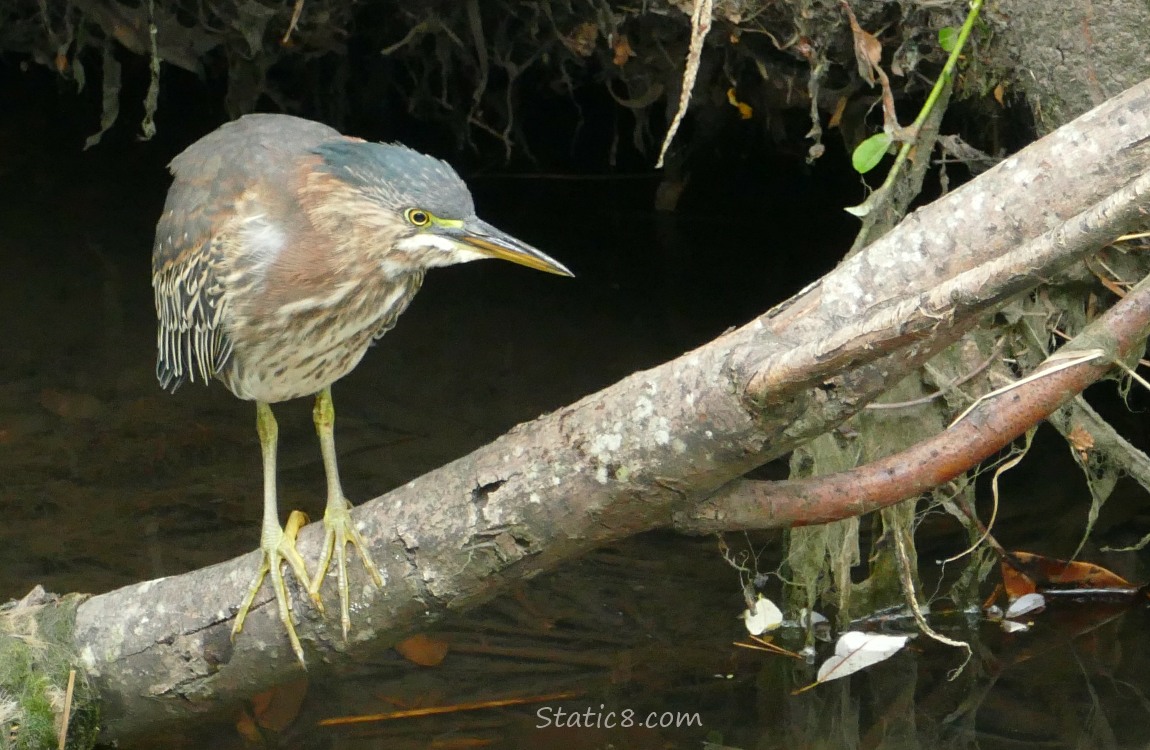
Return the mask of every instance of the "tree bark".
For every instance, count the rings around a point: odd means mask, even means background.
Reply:
[[[1040,134],[1048,132],[1150,76],[1150,57],[1145,54],[1150,18],[1150,5],[1143,0],[1110,0],[1100,3],[1090,0],[1004,0],[996,4],[995,12],[1009,21],[997,25],[996,30],[1001,36],[994,49],[1002,55],[1001,64],[1017,72],[1012,81],[1014,87],[1024,92]]]
[[[295,610],[310,664],[339,663],[391,644],[451,611],[469,608],[496,595],[512,581],[533,576],[603,543],[676,522],[688,528],[699,512],[714,520],[717,505],[699,505],[743,473],[834,427],[976,324],[985,313],[1038,285],[1133,226],[1150,208],[1150,80],[1135,87],[1016,154],[962,188],[911,215],[895,229],[784,304],[674,361],[627,379],[514,430],[488,445],[356,509],[355,515],[387,582],[382,591],[368,587],[363,569],[352,567],[353,631],[349,644],[341,642],[338,623],[321,618],[297,589]],[[104,741],[130,739],[163,722],[211,711],[291,677],[299,670],[268,595],[258,600],[238,641],[229,642],[232,617],[256,564],[255,553],[199,571],[127,587],[86,601],[77,612],[75,643],[104,699]],[[1126,351],[1146,333],[1144,292],[1140,289],[1110,313],[1134,322],[1110,350]],[[308,526],[298,544],[305,558],[316,559],[321,531]],[[738,527],[757,525],[740,499]],[[327,612],[338,612],[331,583],[325,588]],[[892,503],[911,490],[902,487],[883,500]],[[1082,365],[1097,378],[1106,363]],[[813,519],[792,511],[787,524]],[[847,492],[842,507],[859,510]],[[748,510],[758,512],[766,507],[757,498]]]

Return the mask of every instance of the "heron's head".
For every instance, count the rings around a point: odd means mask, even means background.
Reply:
[[[445,162],[402,145],[339,139],[322,144],[314,150],[321,160],[320,169],[338,181],[343,189],[329,198],[354,204],[355,218],[378,228],[381,239],[391,245],[386,249],[392,257],[399,256],[422,268],[450,265],[485,258],[499,258],[535,269],[565,276],[573,275],[566,267],[537,249],[507,234],[476,216],[472,197],[466,185],[453,168]]]

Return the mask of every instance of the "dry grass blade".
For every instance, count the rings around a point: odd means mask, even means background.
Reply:
[[[791,657],[800,660],[804,660],[804,657],[794,652],[755,636],[750,636],[754,643],[748,643],[737,641],[732,643],[734,646],[754,650],[764,651],[776,654]]]
[[[1047,359],[1044,366],[1027,376],[1015,382],[986,394],[980,397],[951,422],[947,429],[952,428],[983,402],[1004,394],[1027,383],[1077,365],[1106,358],[1106,354],[1101,348],[1063,353],[1057,352]]]
[[[445,714],[490,708],[495,708],[568,699],[578,697],[580,691],[568,691],[541,695],[496,699],[485,701],[468,702],[442,706],[434,706],[401,710],[385,713],[331,718],[319,721],[318,726],[338,726]]]
[[[963,551],[943,560],[943,564],[948,564],[963,557],[977,549],[981,544],[989,538],[996,521],[999,508],[999,479],[1002,474],[1018,465],[1028,454],[1035,432],[1033,428],[1026,432],[1026,441],[1024,447],[996,468],[992,478],[991,486],[993,503],[991,517],[987,523],[979,539]]]
[[[713,0],[695,0],[691,21],[691,35],[677,110],[664,139],[655,168],[662,168],[666,154],[685,115],[700,65],[704,39],[711,26],[713,9]]]
[[[282,39],[282,44],[286,45],[290,44],[291,36],[297,26],[302,13],[304,0],[296,0],[292,13],[288,28]]]
[[[59,750],[65,750],[72,709],[72,703],[74,694],[76,670],[70,670],[65,696],[62,719],[58,739],[58,746]]]

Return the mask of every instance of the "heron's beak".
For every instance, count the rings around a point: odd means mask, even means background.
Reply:
[[[533,269],[564,276],[571,277],[575,275],[562,264],[535,248],[505,233],[484,221],[477,219],[472,219],[464,222],[454,234],[453,239],[470,249],[492,257],[510,261]]]

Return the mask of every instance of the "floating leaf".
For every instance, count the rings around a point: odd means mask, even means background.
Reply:
[[[1041,589],[1062,588],[1110,589],[1119,592],[1137,588],[1135,584],[1100,566],[1085,562],[1060,560],[1030,553],[1016,551],[1011,553],[1007,561],[1012,563],[1037,583]]]
[[[841,636],[835,645],[835,654],[824,662],[819,669],[817,677],[818,682],[825,682],[843,677],[887,659],[903,648],[910,636],[897,636],[856,631],[848,631]]]
[[[445,641],[434,639],[424,634],[417,634],[406,639],[395,645],[395,649],[406,659],[421,666],[436,666],[442,662],[448,651],[448,645]]]
[[[1009,601],[1013,601],[1023,596],[1037,591],[1037,587],[1033,579],[1025,573],[1015,569],[1004,560],[1000,565],[1003,584],[1003,588]]]
[[[959,28],[949,26],[939,29],[938,35],[939,45],[945,52],[949,53],[953,51],[956,47],[959,35]]]
[[[1018,618],[1030,613],[1043,609],[1045,606],[1045,599],[1041,594],[1035,593],[1029,593],[1020,597],[1011,603],[1004,615],[1007,618]]]
[[[308,688],[308,679],[299,678],[253,696],[248,706],[240,714],[236,721],[236,729],[247,741],[263,745],[264,741],[264,731],[283,732],[293,723],[299,714]]]
[[[45,409],[59,417],[66,419],[79,419],[83,420],[98,419],[107,415],[108,407],[99,399],[95,396],[87,393],[46,388],[41,391],[39,399],[40,403]]]
[[[801,627],[816,627],[830,623],[827,617],[816,611],[809,610],[805,608],[800,609],[798,620]]]
[[[893,139],[889,133],[882,131],[871,136],[859,144],[855,149],[852,155],[852,166],[859,174],[865,174],[874,168],[883,159]]]
[[[751,635],[758,636],[765,632],[777,629],[781,625],[783,618],[780,609],[770,600],[760,594],[757,600],[750,609],[744,611],[742,616],[748,631]]]

